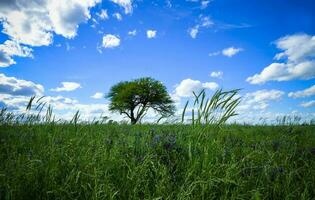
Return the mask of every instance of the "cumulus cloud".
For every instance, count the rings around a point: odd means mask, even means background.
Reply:
[[[223,76],[223,72],[221,71],[215,71],[211,72],[210,76],[214,78],[222,78]]]
[[[315,85],[312,86],[306,89],[299,91],[294,92],[290,92],[288,95],[289,97],[298,98],[305,97],[314,96],[315,94]]]
[[[117,4],[122,7],[124,8],[125,12],[125,14],[129,14],[132,13],[133,9],[132,4],[132,0],[110,0],[114,3]]]
[[[116,114],[110,113],[108,109],[108,104],[87,104],[80,102],[76,99],[60,96],[45,96],[41,98],[44,94],[44,87],[40,84],[35,83],[31,81],[23,80],[13,77],[9,77],[3,74],[0,74],[0,107],[6,107],[10,112],[14,112],[18,114],[24,113],[31,96],[37,95],[34,101],[35,105],[39,97],[41,102],[46,102],[46,109],[49,104],[53,109],[57,119],[64,119],[68,120],[72,119],[73,115],[79,110],[81,115],[81,119],[86,120],[91,120],[98,117],[106,115],[115,120],[121,120],[124,118]],[[45,113],[45,108],[42,112]]]
[[[31,57],[31,48],[21,45],[38,46],[49,46],[53,41],[53,33],[57,34],[67,38],[72,38],[76,36],[79,24],[87,21],[90,17],[90,9],[102,0],[87,0],[83,1],[79,0],[70,0],[66,1],[60,0],[28,0],[30,1],[21,0],[7,1],[0,1],[0,22],[3,28],[2,33],[6,34],[10,39],[0,46],[3,48],[0,50],[0,66],[5,67],[16,63],[11,56]],[[3,47],[11,44],[10,48],[18,49],[20,53],[16,51],[4,51]]]
[[[26,2],[22,0],[17,0],[15,1],[8,1],[2,2],[0,9],[0,19],[3,24],[3,32],[17,42],[33,46],[39,46],[48,45],[52,43],[53,32],[54,33],[61,35],[67,38],[73,38],[77,33],[78,24],[87,21],[90,17],[89,9],[101,1],[99,0],[85,0],[87,1],[75,0],[64,1],[60,0],[47,0],[39,1],[31,0]]]
[[[260,110],[264,110],[269,106],[268,102],[273,101],[280,100],[281,98],[285,93],[282,91],[272,89],[274,90],[259,90],[251,93],[247,93],[242,97],[242,101],[238,108],[239,111]]]
[[[197,80],[193,80],[188,78],[181,81],[180,84],[177,85],[175,89],[175,94],[172,96],[179,97],[189,97],[193,96],[193,92],[199,93],[202,89],[207,89],[214,90],[218,88],[219,86],[217,83],[213,82],[208,82],[202,83],[201,81]]]
[[[95,94],[91,96],[91,98],[96,99],[100,99],[104,98],[104,94],[100,92],[96,92]]]
[[[9,77],[3,74],[0,74],[0,96],[4,94],[10,95],[21,96],[25,96],[42,95],[44,91],[44,87],[42,85],[33,83],[34,82],[18,79],[14,77]]]
[[[315,100],[311,100],[311,101],[301,103],[300,105],[303,107],[307,108],[310,107],[314,107],[315,105]]]
[[[1,94],[0,97],[0,107],[6,108],[10,111],[16,111],[21,112],[24,111],[31,97],[27,96],[25,96],[17,95],[19,96],[6,94]],[[20,114],[22,113],[18,113]]]
[[[232,47],[228,47],[230,48],[223,49],[222,52],[223,55],[229,57],[231,57],[237,54],[243,50],[244,49]]]
[[[298,79],[301,80],[306,80],[311,79],[315,77],[315,36],[304,34],[294,34],[296,35],[291,35],[280,38],[275,43],[278,49],[283,51],[275,55],[274,59],[279,60],[283,60],[283,62],[275,62],[264,68],[261,73],[252,76],[247,78],[247,81],[253,84],[262,84],[268,81],[286,81]]]
[[[155,30],[147,30],[146,35],[147,33],[147,38],[151,39],[156,37],[157,31]]]
[[[16,63],[13,59],[12,57],[14,56],[27,57],[33,57],[32,53],[32,49],[25,46],[20,45],[18,42],[10,40],[6,40],[3,44],[0,44],[0,67],[6,67]]]
[[[56,87],[58,88],[51,89],[51,91],[58,92],[69,91],[73,91],[77,89],[82,88],[80,84],[75,82],[61,82],[62,87],[61,85],[61,87]]]
[[[5,74],[0,74],[0,107],[5,107],[11,111],[18,111],[19,113],[25,110],[27,104],[32,96],[43,96],[44,94],[44,88],[41,84],[37,84],[31,81],[24,80],[13,77],[6,76]]]
[[[119,36],[114,35],[110,34],[106,34],[108,35],[103,36],[102,47],[105,48],[114,48],[120,45],[120,40]]]

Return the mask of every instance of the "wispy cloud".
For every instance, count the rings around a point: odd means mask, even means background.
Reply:
[[[312,101],[304,102],[300,104],[301,106],[306,108],[313,107],[315,106],[315,100],[310,100]]]
[[[231,57],[237,54],[242,51],[244,50],[241,48],[236,48],[232,46],[233,47],[229,47],[224,49],[220,51],[212,52],[208,54],[210,57],[213,56],[223,55],[224,56]]]
[[[122,21],[122,15],[121,14],[116,12],[116,13],[113,14],[113,17],[117,19],[118,21]]]
[[[108,13],[106,9],[100,9],[102,10],[98,13],[95,14],[101,19],[104,20],[109,19]]]
[[[197,36],[199,32],[200,28],[208,28],[213,26],[214,24],[214,22],[209,18],[211,17],[205,16],[200,15],[198,19],[198,23],[193,27],[188,29],[188,32],[193,39],[195,39]]]
[[[132,36],[136,36],[137,32],[137,30],[135,29],[131,31],[128,31],[128,35]]]
[[[306,97],[315,96],[315,85],[312,86],[303,90],[294,92],[290,92],[288,95],[289,97],[298,98]]]

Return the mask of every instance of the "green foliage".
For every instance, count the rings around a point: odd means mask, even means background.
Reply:
[[[234,90],[226,91],[222,91],[221,89],[216,91],[210,99],[206,97],[206,93],[204,89],[197,95],[194,91],[193,93],[195,98],[192,109],[192,115],[191,119],[192,125],[202,125],[200,124],[222,126],[229,119],[237,114],[235,108],[239,105],[241,97],[236,97],[239,91],[238,89]],[[182,114],[182,123],[184,122],[187,108],[190,101],[187,101],[184,107]],[[195,117],[195,111],[197,112]]]
[[[85,125],[72,123],[61,125],[56,123],[12,125],[6,124],[0,124],[0,199],[110,199],[312,199],[315,195],[315,135],[315,126],[252,126],[226,125],[219,129],[214,129],[211,125],[204,128],[187,125],[117,125],[113,124],[101,125]]]
[[[168,94],[166,89],[164,85],[160,82],[151,78],[142,78],[131,81],[127,81],[121,82],[113,86],[107,96],[111,102],[109,108],[111,111],[115,111],[126,115],[130,119],[132,124],[136,123],[142,119],[150,108],[159,113],[163,117],[167,117],[173,114],[175,109],[173,102]]]

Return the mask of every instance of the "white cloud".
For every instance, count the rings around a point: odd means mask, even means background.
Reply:
[[[5,94],[1,94],[0,97],[0,107],[5,108],[6,108],[10,111],[24,111],[31,97],[30,96],[14,95]]]
[[[223,76],[223,72],[221,71],[215,71],[211,72],[210,76],[214,78],[222,78]]]
[[[66,1],[60,0],[31,0],[27,1],[23,0],[16,0],[12,1],[0,1],[0,22],[3,28],[2,33],[6,34],[10,39],[0,46],[7,46],[8,42],[23,53],[12,52],[10,53],[0,50],[0,66],[5,67],[16,63],[11,56],[31,57],[31,48],[23,46],[21,44],[33,46],[49,46],[53,41],[53,33],[57,34],[67,38],[72,38],[76,36],[79,24],[87,21],[90,17],[90,9],[102,0],[87,0],[83,1],[79,0],[70,0]]]
[[[190,29],[189,32],[190,36],[194,39],[196,38],[199,31],[199,26],[195,26],[195,27]]]
[[[0,74],[0,96],[3,94],[21,96],[25,96],[42,95],[44,91],[44,87],[42,85],[33,83],[34,82],[18,79],[14,77],[7,77],[6,75],[2,74]]]
[[[106,115],[115,120],[121,120],[123,117],[116,114],[109,113],[111,112],[108,110],[108,104],[87,104],[81,103],[76,99],[60,96],[44,96],[39,102],[45,102],[46,107],[43,109],[42,114],[46,113],[45,112],[49,104],[53,108],[53,113],[58,121],[58,119],[67,120],[71,120],[76,112],[79,111],[80,113],[80,120],[92,120],[97,117],[98,119],[102,116]],[[21,114],[25,112],[25,109],[29,101],[30,97],[24,96],[17,96],[5,94],[0,96],[0,105],[7,108],[10,111],[16,112],[17,114]],[[37,106],[36,101],[41,97],[38,97],[34,101],[33,108]],[[38,111],[33,111],[34,113],[38,114]]]
[[[51,106],[57,118],[55,119],[62,119],[71,120],[76,111],[80,110],[80,119],[87,120],[91,120],[94,118],[98,118],[102,115],[106,115],[115,120],[121,120],[124,118],[117,114],[110,113],[108,109],[108,104],[86,104],[82,103],[75,99],[61,96],[46,96],[41,98],[44,95],[44,87],[31,81],[24,80],[18,79],[14,77],[9,77],[3,74],[0,74],[0,107],[4,107],[8,109],[8,111],[20,114],[24,113],[31,96],[37,95],[34,101],[33,108],[36,108],[36,104],[37,100],[41,99],[40,102],[45,102],[46,107],[44,109],[42,113],[45,113],[49,104]],[[37,114],[39,111],[33,111]]]
[[[100,99],[104,98],[104,94],[100,92],[96,92],[95,94],[90,97],[96,99]]]
[[[62,87],[61,85],[61,87],[56,87],[58,88],[51,89],[51,91],[59,92],[66,91],[73,91],[77,89],[82,88],[80,84],[75,82],[61,82]]]
[[[206,89],[215,90],[220,86],[216,83],[214,82],[204,82],[206,83],[202,83],[202,87]]]
[[[237,109],[242,112],[247,112],[251,110],[264,110],[269,106],[268,102],[273,101],[280,100],[281,98],[285,93],[282,91],[272,89],[274,90],[259,90],[255,92],[250,93],[246,93],[243,97],[241,103],[238,107]]]
[[[0,20],[3,24],[3,32],[8,35],[11,39],[23,44],[34,46],[39,46],[48,45],[52,43],[53,32],[54,33],[61,35],[67,38],[73,38],[77,33],[78,24],[87,21],[90,17],[89,9],[101,1],[99,0],[88,0],[84,1],[78,0],[71,0],[67,1],[57,0],[47,0],[39,1],[31,0],[26,2],[22,0],[18,0],[14,1],[7,1],[0,6]]]
[[[220,55],[221,53],[221,51],[215,51],[217,52],[213,52],[208,54],[210,57]]]
[[[137,30],[135,29],[133,30],[128,32],[128,35],[133,36],[135,36],[137,34]]]
[[[211,1],[209,0],[205,0],[201,1],[201,9],[203,9],[207,8],[209,4]]]
[[[314,107],[315,105],[315,100],[311,100],[311,101],[301,103],[300,105],[303,107],[307,108],[310,107]]]
[[[249,97],[250,95],[254,101],[258,101],[275,100],[279,100],[284,94],[284,92],[279,90],[274,90],[274,89],[272,90],[259,90],[255,92],[251,93],[248,93]]]
[[[206,27],[206,28],[210,27],[214,25],[214,23],[210,18],[206,16],[207,17],[201,17],[201,27]]]
[[[181,83],[176,86],[174,95],[172,95],[176,98],[177,97],[189,97],[193,96],[193,92],[199,93],[202,89],[207,89],[214,90],[218,88],[219,87],[217,83],[213,82],[207,82],[203,83],[198,80],[193,80],[188,78],[181,81]]]
[[[210,17],[200,15],[198,21],[198,22],[193,28],[189,28],[188,31],[188,32],[193,39],[195,39],[196,38],[200,28],[208,28],[214,25],[214,23],[210,18]]]
[[[23,112],[24,112],[27,104],[32,96],[43,96],[44,94],[44,88],[41,84],[37,84],[31,81],[24,80],[13,77],[9,77],[3,74],[0,74],[0,107],[6,108],[10,111],[18,111],[20,115],[22,111]]]
[[[95,14],[100,18],[100,19],[105,20],[109,18],[108,13],[106,9],[101,9],[100,13]]]
[[[110,0],[114,3],[115,3],[124,8],[125,12],[125,14],[129,14],[132,13],[133,8],[132,5],[132,0]]]
[[[186,80],[182,80],[180,84],[177,86],[175,90],[175,94],[180,97],[189,97],[193,96],[193,92],[199,92],[202,88],[202,84],[199,80],[185,79]]]
[[[27,57],[33,57],[32,53],[32,49],[25,46],[21,46],[20,44],[15,41],[10,40],[6,40],[3,44],[0,44],[0,67],[6,67],[16,63],[13,59],[12,57],[14,56]]]
[[[116,13],[113,14],[113,18],[114,17],[119,21],[123,20],[122,19],[122,15],[121,14],[116,12]]]
[[[295,111],[287,112],[289,111],[281,112],[273,112],[266,110],[259,110],[259,112],[256,111],[258,110],[249,110],[249,111],[238,113],[240,114],[236,116],[231,120],[234,120],[230,122],[244,123],[247,124],[259,124],[263,125],[270,124],[276,124],[283,123],[281,122],[284,117],[289,121],[294,122],[298,122],[294,120],[297,116],[301,117],[301,119],[300,123],[307,122],[307,123],[311,121],[315,117],[315,113],[307,112],[299,112]]]
[[[200,0],[202,1],[196,0],[186,0],[187,2],[191,2],[196,3],[200,2],[201,6],[200,8],[203,9],[207,8],[209,4],[210,3],[214,0]]]
[[[237,54],[244,49],[239,48],[230,47],[228,47],[230,48],[223,49],[222,52],[223,55],[229,57],[231,57]]]
[[[252,76],[247,78],[247,81],[253,84],[262,84],[268,81],[286,81],[298,79],[301,80],[306,80],[311,79],[315,77],[315,59],[314,61],[315,53],[315,36],[304,34],[296,34],[283,37],[276,41],[275,43],[278,49],[284,51],[275,55],[275,59],[279,60],[283,59],[283,62],[276,62],[271,64],[263,69],[261,73]]]
[[[231,57],[237,54],[242,51],[244,50],[241,48],[229,47],[222,50],[223,51],[218,51],[207,54],[211,57],[212,56],[217,56],[221,54],[224,56]]]
[[[152,39],[150,38],[155,38],[156,37],[157,31],[155,30],[147,30],[146,35],[147,33],[147,38]]]
[[[290,92],[288,95],[289,97],[298,98],[305,97],[314,96],[315,94],[315,85],[312,86],[306,89],[299,91],[294,92]]]
[[[120,45],[120,40],[119,36],[114,35],[110,34],[106,34],[108,35],[103,36],[102,47],[107,48],[114,48]]]

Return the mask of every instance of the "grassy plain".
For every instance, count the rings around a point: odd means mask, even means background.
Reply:
[[[86,124],[65,124],[45,123],[41,124],[15,124],[0,124],[0,199],[315,199],[315,125],[262,126],[225,125],[220,129],[213,126],[196,126],[179,124],[169,125],[150,125]]]

